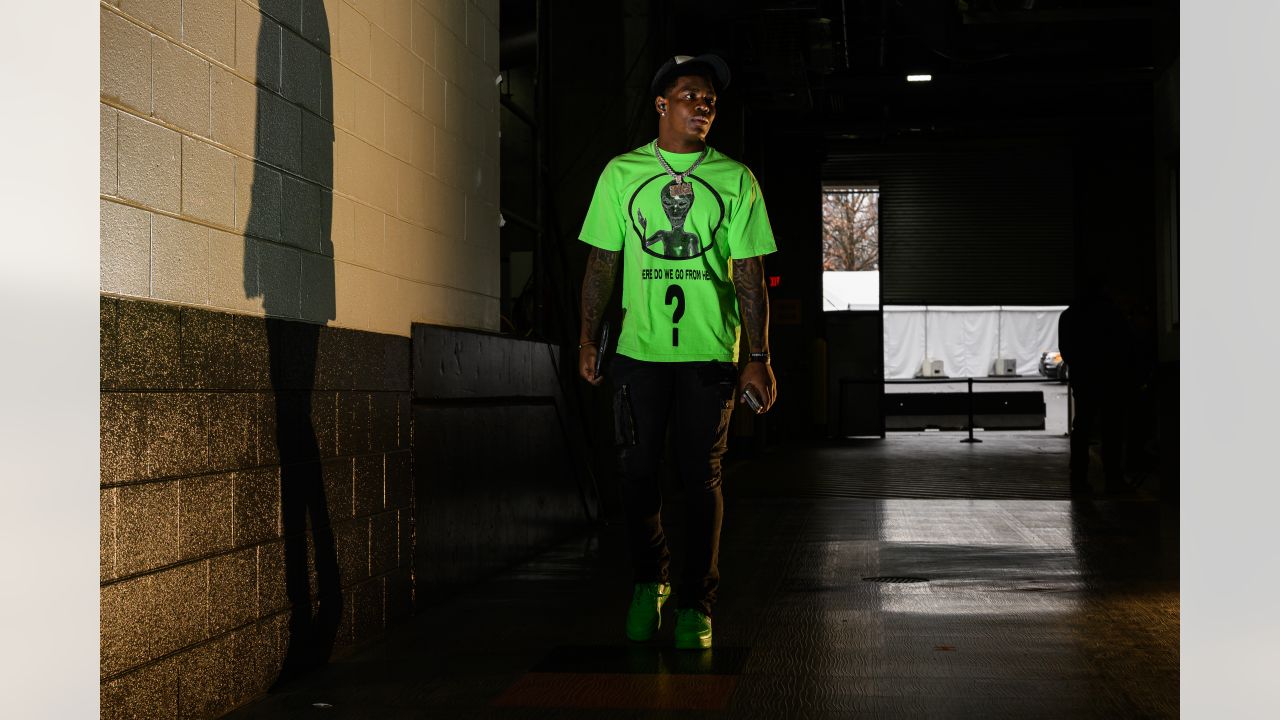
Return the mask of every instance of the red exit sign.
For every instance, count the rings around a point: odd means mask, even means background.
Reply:
[[[768,276],[768,288],[775,288],[780,287],[781,281],[781,276]]]

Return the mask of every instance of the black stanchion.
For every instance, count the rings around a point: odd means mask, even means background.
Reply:
[[[968,420],[968,437],[959,441],[963,443],[981,443],[983,441],[974,437],[974,410],[973,387],[973,378],[969,377],[967,380],[969,407]]]

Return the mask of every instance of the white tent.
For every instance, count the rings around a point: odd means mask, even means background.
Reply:
[[[1037,375],[1041,352],[1057,349],[1058,316],[1066,306],[884,306],[884,371],[886,379],[913,378],[926,358],[944,361],[944,374],[953,377],[984,377],[989,375],[995,358],[1014,358],[1018,375]],[[823,311],[879,311],[879,271],[825,271],[823,275]]]
[[[886,379],[912,378],[916,375],[926,357],[943,361],[945,374],[952,377],[984,377],[990,374],[993,362],[998,357],[1015,359],[1018,375],[1037,375],[1040,354],[1047,350],[1057,350],[1058,316],[1067,306],[885,306],[883,315],[884,349],[884,371]]]

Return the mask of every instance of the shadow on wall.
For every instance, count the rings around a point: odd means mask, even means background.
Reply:
[[[276,439],[279,456],[282,524],[285,548],[286,591],[291,607],[287,649],[278,683],[328,661],[342,616],[343,600],[335,540],[325,496],[319,444],[313,423],[312,403],[320,326],[336,316],[331,220],[333,173],[332,74],[329,27],[323,0],[302,0],[302,36],[314,46],[287,47],[298,42],[263,16],[258,36],[256,78],[258,84],[254,175],[251,188],[251,205],[245,230],[244,290],[248,298],[261,298],[265,313],[271,383],[275,400]],[[308,526],[313,547],[316,588],[312,590],[308,565]],[[263,89],[277,90],[293,103]]]

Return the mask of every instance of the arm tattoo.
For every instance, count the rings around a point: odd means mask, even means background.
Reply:
[[[753,257],[733,260],[733,280],[738,300],[743,327],[746,333],[749,352],[767,352],[769,348],[768,333],[769,311],[768,296],[766,291],[762,257]]]
[[[583,281],[581,301],[581,321],[579,342],[587,342],[595,340],[613,289],[620,252],[593,248],[589,255]]]

